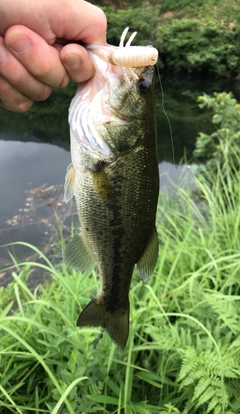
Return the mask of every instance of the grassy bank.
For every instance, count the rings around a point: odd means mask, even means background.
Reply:
[[[123,352],[114,345],[105,333],[95,349],[94,344],[100,330],[93,328],[76,328],[75,323],[80,311],[97,291],[99,281],[95,272],[83,275],[72,272],[60,263],[58,268],[53,267],[50,261],[38,252],[44,259],[43,264],[28,263],[16,264],[12,271],[13,281],[8,287],[0,289],[0,330],[1,334],[0,353],[0,410],[2,414],[13,413],[58,413],[62,403],[67,404],[62,413],[81,414],[85,413],[164,414],[170,413],[195,414],[238,414],[240,409],[240,326],[239,322],[240,302],[240,247],[239,234],[240,212],[239,208],[240,192],[239,177],[229,168],[229,179],[235,189],[230,202],[225,202],[219,189],[224,178],[219,172],[211,189],[202,175],[196,186],[201,192],[201,203],[191,197],[188,191],[177,189],[174,196],[161,194],[158,215],[158,228],[160,243],[159,259],[154,273],[145,285],[140,282],[138,275],[134,274],[130,293],[131,311],[131,327],[127,347]],[[27,284],[28,275],[36,270],[36,266],[42,266],[52,282],[30,291]]]

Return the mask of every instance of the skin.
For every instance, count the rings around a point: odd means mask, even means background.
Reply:
[[[80,83],[91,78],[95,71],[87,51],[81,46],[75,42],[80,41],[102,45],[106,45],[106,18],[101,9],[83,0],[0,0],[0,105],[11,111],[24,112],[30,109],[34,100],[45,100],[52,93],[52,87],[66,87],[70,80]]]

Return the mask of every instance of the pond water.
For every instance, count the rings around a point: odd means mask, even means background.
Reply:
[[[70,162],[68,122],[67,124],[67,110],[71,98],[72,92],[64,99],[64,106],[59,110],[55,110],[62,101],[61,96],[57,93],[44,103],[39,103],[27,114],[19,114],[9,113],[0,107],[0,245],[20,241],[30,243],[45,252],[48,257],[60,255],[59,240],[59,232],[57,216],[65,237],[70,235],[70,226],[73,219],[77,221],[75,205],[73,201],[66,205],[63,201],[63,186],[66,169]],[[211,132],[211,115],[199,110],[196,101],[197,96],[204,92],[209,93],[213,91],[227,91],[232,89],[231,82],[216,84],[201,79],[184,81],[177,79],[169,81],[163,79],[164,97],[164,106],[170,119],[173,139],[172,143],[169,125],[162,107],[162,96],[157,89],[157,113],[159,166],[161,179],[161,187],[173,192],[173,183],[181,185],[194,179],[191,171],[192,153],[198,131]],[[18,260],[37,260],[38,255],[23,246],[17,245],[13,247],[0,248],[0,285],[7,283],[8,272],[1,270],[12,264],[11,254]],[[186,165],[178,165],[185,156],[187,160]]]

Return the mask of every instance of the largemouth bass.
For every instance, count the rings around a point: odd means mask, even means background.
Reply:
[[[154,269],[158,255],[158,239],[155,223],[159,186],[159,177],[156,144],[156,134],[154,88],[154,68],[151,66],[126,69],[110,63],[111,59],[106,57],[105,48],[90,45],[89,52],[96,71],[92,79],[80,85],[69,109],[69,118],[71,142],[71,154],[72,162],[67,171],[65,185],[65,201],[70,200],[75,195],[80,223],[80,231],[67,245],[64,255],[65,264],[80,272],[89,271],[94,265],[98,266],[101,283],[100,290],[81,313],[77,321],[77,326],[100,326],[106,330],[114,342],[123,349],[127,341],[129,330],[129,292],[132,275],[135,263],[143,283],[149,278]]]

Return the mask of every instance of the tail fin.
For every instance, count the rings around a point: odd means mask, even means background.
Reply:
[[[126,308],[121,308],[113,312],[106,311],[104,303],[98,303],[97,297],[94,297],[89,303],[81,313],[77,321],[77,326],[93,326],[97,327],[100,326],[106,330],[110,336],[113,341],[123,349],[125,348],[128,337],[129,329],[129,304]]]

